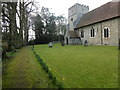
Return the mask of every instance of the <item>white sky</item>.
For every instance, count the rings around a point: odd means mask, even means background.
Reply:
[[[69,8],[75,4],[76,3],[83,4],[89,6],[89,9],[90,11],[106,3],[110,1],[113,1],[111,0],[34,0],[38,2],[39,2],[40,8],[43,6],[49,8],[50,8],[51,12],[54,13],[56,14],[54,15],[64,15],[67,19],[68,15],[68,8]]]

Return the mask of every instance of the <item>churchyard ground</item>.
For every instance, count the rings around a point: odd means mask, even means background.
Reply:
[[[35,48],[36,53],[39,55],[48,66],[49,68],[52,72],[57,78],[58,81],[62,82],[64,87],[67,88],[117,88],[118,86],[118,47],[112,46],[91,46],[85,47],[81,45],[70,45],[62,46],[58,44],[56,44],[52,47],[54,48],[48,48],[48,45],[36,45]]]

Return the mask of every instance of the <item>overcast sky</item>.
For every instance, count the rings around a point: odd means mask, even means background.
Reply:
[[[108,2],[112,0],[34,0],[38,2],[39,2],[40,7],[44,6],[45,7],[50,8],[50,11],[53,13],[55,13],[55,15],[63,15],[63,13],[66,18],[67,18],[68,14],[68,8],[69,8],[75,4],[76,3],[83,4],[89,6],[89,9],[90,11]]]

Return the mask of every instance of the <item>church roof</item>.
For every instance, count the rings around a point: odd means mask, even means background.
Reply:
[[[84,14],[81,19],[77,25],[75,29],[77,29],[81,27],[82,27],[96,23],[107,20],[117,17],[119,17],[120,15],[120,1],[116,2],[110,1],[112,2],[109,2],[93,10],[89,12]]]

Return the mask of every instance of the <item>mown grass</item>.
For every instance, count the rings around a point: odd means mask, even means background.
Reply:
[[[117,47],[111,46],[90,46],[86,47],[78,45],[70,45],[66,46],[54,45],[53,48],[48,48],[48,45],[36,45],[35,48],[36,52],[46,63],[53,73],[57,78],[57,80],[58,80],[64,84],[62,85],[66,88],[114,88],[118,87],[118,52]]]
[[[44,71],[39,63],[36,59],[34,54],[31,48],[32,47],[25,47],[18,51],[13,58],[11,58],[10,62],[8,61],[3,63],[3,67],[5,65],[6,67],[3,74],[3,88],[55,88],[56,86],[55,87],[49,79],[48,76],[45,71]]]

